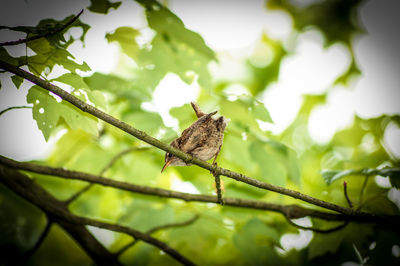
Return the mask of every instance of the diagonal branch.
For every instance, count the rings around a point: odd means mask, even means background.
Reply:
[[[263,182],[253,178],[208,163],[196,158],[154,138],[139,130],[88,104],[58,87],[22,69],[0,60],[0,67],[8,71],[26,79],[43,88],[59,96],[59,97],[75,106],[84,112],[88,113],[114,126],[139,139],[162,150],[170,153],[178,157],[188,163],[195,164],[216,174],[217,175],[222,175],[253,186],[285,195],[307,202],[320,207],[348,215],[352,215],[354,211],[353,209],[340,206],[336,204],[324,201],[304,194],[300,192]]]
[[[54,35],[64,30],[79,18],[79,17],[83,12],[83,8],[79,13],[66,23],[63,25],[59,27],[55,27],[55,28],[49,31],[42,34],[35,35],[27,38],[21,39],[15,41],[11,41],[5,42],[0,43],[0,46],[9,46],[16,45],[29,42],[40,38],[49,36]]]
[[[165,189],[137,185],[110,179],[82,172],[67,170],[63,168],[55,168],[47,166],[24,162],[20,162],[4,157],[0,155],[0,164],[13,168],[63,178],[79,180],[102,185],[136,193],[171,198],[179,199],[187,201],[218,203],[218,198],[214,196],[184,193]],[[354,210],[352,215],[348,215],[325,212],[304,208],[296,205],[283,205],[263,202],[259,201],[234,198],[225,198],[225,205],[229,206],[247,208],[277,212],[282,214],[290,219],[294,219],[308,216],[326,220],[337,221],[349,221],[361,223],[395,224],[400,222],[400,216],[392,216],[378,215]]]
[[[169,246],[165,243],[148,235],[134,229],[119,225],[107,223],[88,218],[75,215],[68,211],[67,207],[63,202],[56,199],[40,186],[36,184],[28,177],[14,170],[9,169],[5,167],[0,167],[0,180],[9,188],[13,191],[40,208],[65,229],[79,242],[84,243],[88,241],[87,237],[95,238],[87,231],[85,226],[88,225],[113,231],[127,234],[159,248],[166,253],[178,261],[185,265],[196,265],[174,249]],[[103,261],[99,258],[95,257],[96,263],[100,265],[119,265],[117,258],[106,249],[98,242],[90,241],[90,244],[96,243],[104,249],[100,252],[96,250],[96,254],[89,253],[89,255],[102,256],[106,256]],[[81,235],[84,230],[88,234]]]

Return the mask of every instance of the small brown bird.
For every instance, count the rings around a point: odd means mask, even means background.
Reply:
[[[192,102],[191,104],[198,118],[194,123],[182,132],[181,136],[173,141],[170,145],[187,153],[201,160],[208,160],[214,157],[213,164],[214,164],[222,146],[224,134],[224,130],[227,124],[226,119],[222,116],[216,119],[211,118],[217,113],[217,111],[207,114],[201,111],[197,104]],[[167,152],[165,156],[165,163],[161,171],[162,173],[169,165],[181,166],[185,166],[189,165],[179,158]]]

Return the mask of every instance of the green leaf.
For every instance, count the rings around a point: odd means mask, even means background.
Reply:
[[[174,212],[175,213],[174,209],[170,206],[166,205],[163,207],[156,204],[151,205],[148,203],[156,203],[156,201],[150,201],[138,198],[131,201],[131,204],[128,205],[125,214],[120,217],[119,220],[120,223],[127,224],[132,227],[142,231],[146,231],[158,226],[169,223],[173,223],[175,218]],[[139,215],[131,215],[133,214],[141,214]]]
[[[86,84],[81,76],[74,73],[66,73],[52,80],[52,81],[56,81],[64,83],[69,85],[73,88],[77,90],[80,89],[84,89],[89,90],[89,88],[87,84]]]
[[[342,171],[338,170],[323,170],[322,169],[321,174],[327,184],[329,185],[336,180],[346,176],[353,175],[378,175],[386,177],[389,177],[389,179],[393,187],[399,188],[400,178],[400,168],[392,168],[386,167],[388,168],[377,169],[373,169],[367,168],[359,170],[346,170]]]
[[[139,46],[136,41],[136,37],[141,33],[139,31],[130,27],[119,27],[112,33],[108,33],[106,34],[106,38],[108,42],[118,42],[118,43],[121,47],[123,52],[134,60],[137,60],[137,58],[139,50]]]
[[[75,165],[68,164],[70,161],[74,162],[80,159],[80,155],[84,150],[89,149],[93,146],[93,142],[91,140],[91,136],[86,132],[82,130],[70,130],[64,134],[54,146],[53,150],[48,159],[49,164],[56,166],[75,167]],[[99,165],[97,164],[92,166],[94,167]]]
[[[150,101],[152,98],[151,92],[144,87],[138,86],[134,80],[125,79],[112,74],[104,74],[96,72],[91,76],[84,78],[84,82],[93,90],[97,90],[111,93],[115,95],[119,98],[129,100],[130,104],[134,104],[140,106],[141,102]]]
[[[325,234],[323,235],[319,234],[315,234],[313,239],[309,246],[308,251],[308,259],[312,259],[319,256],[323,255],[328,252],[334,254],[336,253],[345,236],[343,233],[343,231],[339,231],[331,234]]]
[[[15,75],[14,75],[11,77],[12,81],[16,87],[18,90],[24,80],[22,77]]]
[[[287,54],[283,44],[279,41],[269,38],[267,34],[263,33],[262,37],[255,47],[253,54],[247,62],[246,62],[251,71],[253,75],[253,78],[249,84],[246,84],[250,91],[254,96],[258,95],[264,91],[268,85],[278,80],[280,67],[282,60]]]
[[[350,171],[329,170],[323,170],[322,169],[321,174],[325,182],[329,185],[334,181],[343,177],[349,175]]]
[[[57,78],[56,78],[51,81],[57,81],[71,86],[74,90],[76,92],[80,94],[79,90],[81,90],[86,94],[89,101],[94,104],[95,107],[100,108],[105,108],[106,106],[106,100],[103,94],[99,91],[93,90],[95,91],[91,91],[89,87],[81,76],[74,73],[66,73]],[[85,97],[75,95],[79,98],[85,101],[86,101]]]
[[[385,176],[385,173],[389,178],[390,182],[392,186],[398,189],[400,189],[400,169],[396,168],[397,169],[387,169],[387,171],[383,173],[381,171],[381,175]],[[386,169],[382,169],[383,172]]]
[[[16,65],[18,64],[18,59],[15,58],[10,56],[6,49],[2,47],[0,47],[0,60],[2,60],[9,63],[9,64]]]
[[[0,260],[5,263],[6,261],[11,262],[16,260],[15,255],[20,253],[29,248],[32,247],[43,230],[46,218],[44,213],[24,199],[16,194],[1,182],[0,183],[0,221],[1,219],[0,228],[1,232],[0,245],[2,247],[2,251],[0,255]],[[1,166],[1,175],[7,174],[7,170]]]
[[[97,120],[90,115],[83,112],[69,103],[65,101],[58,102],[49,92],[35,85],[36,86],[31,87],[27,95],[27,102],[33,104],[33,110],[32,108],[33,118],[36,120],[38,127],[42,132],[44,137],[47,141],[52,133],[60,122],[64,122],[72,129],[82,129],[87,132],[93,134],[97,134]]]
[[[34,73],[42,73],[48,67],[50,72],[56,64],[62,66],[66,69],[74,73],[77,70],[85,71],[89,71],[90,67],[84,62],[81,64],[79,64],[73,60],[74,56],[67,51],[66,49],[54,46],[45,38],[40,39],[29,42],[28,46],[37,54],[28,58],[28,65],[29,69]]]
[[[267,264],[271,265],[277,265],[275,261],[275,264],[272,262],[278,259],[276,254],[272,251],[274,246],[279,246],[279,241],[280,237],[277,231],[260,220],[256,218],[253,218],[244,225],[238,232],[233,235],[233,241],[235,246],[245,259],[249,265],[263,265]]]
[[[228,127],[229,127],[232,122],[232,126],[236,126],[243,132],[249,133],[250,132],[255,136],[264,140],[266,140],[264,134],[261,130],[257,121],[258,120],[271,123],[273,122],[268,111],[264,105],[264,104],[249,96],[244,95],[235,100],[236,101],[231,101],[224,97],[221,97],[219,102],[220,108],[220,113],[226,117],[232,120]]]
[[[91,1],[91,5],[87,8],[92,12],[94,12],[103,14],[107,14],[111,8],[116,9],[120,6],[122,2],[111,2],[107,0],[89,0]]]
[[[131,112],[128,114],[123,116],[123,121],[133,125],[134,127],[143,131],[151,135],[155,133],[163,126],[163,122],[161,116],[157,113],[142,111],[137,111],[135,112]]]
[[[215,54],[205,43],[200,35],[186,28],[181,20],[165,7],[156,1],[137,1],[146,8],[146,15],[149,26],[157,32],[150,45],[151,49],[146,48],[141,49],[136,62],[140,66],[147,77],[147,84],[153,88],[157,85],[162,78],[169,72],[176,73],[184,82],[189,83],[193,82],[194,78],[193,72],[198,75],[198,82],[202,87],[211,89],[211,78],[208,69],[208,63],[212,60],[216,60]]]
[[[258,163],[261,171],[260,176],[263,181],[268,182],[275,185],[281,186],[285,186],[286,182],[287,175],[287,171],[284,166],[273,152],[267,147],[261,143],[255,141],[250,144],[249,150],[251,157],[254,161]]]
[[[356,244],[359,248],[363,244],[365,245],[367,241],[365,240],[369,239],[374,232],[373,227],[357,224],[350,224],[339,231],[328,234],[314,234],[314,236],[308,247],[308,259],[310,260],[321,256],[327,254],[325,253],[337,254],[349,244],[351,245]],[[321,224],[326,230],[326,221],[322,222],[315,219],[313,219],[313,223],[316,227],[321,228]],[[325,223],[325,227],[323,226]],[[366,247],[368,248],[368,244]]]
[[[157,2],[153,0],[154,1],[145,1],[147,9],[146,8],[146,13],[149,24],[149,26],[159,33],[167,34],[166,35],[175,39],[180,43],[182,43],[189,47],[193,49],[198,53],[205,55],[208,59],[212,60],[216,59],[214,51],[209,48],[205,43],[202,37],[198,34],[186,28],[183,22],[174,14],[169,10]],[[158,6],[157,9],[153,7]]]
[[[254,101],[254,103],[252,111],[255,118],[265,122],[268,122],[273,123],[273,122],[267,109],[264,104],[258,101]]]
[[[225,197],[233,197],[247,199],[260,199],[264,196],[265,196],[266,192],[257,188],[236,182],[231,182],[226,185],[225,184],[226,190],[225,194],[224,192]]]
[[[249,127],[258,128],[258,125],[253,115],[250,110],[250,106],[248,102],[239,99],[235,101],[230,101],[225,98],[221,98],[219,103],[220,107],[220,113],[226,117],[232,120],[232,122],[243,126],[243,128],[248,130]]]

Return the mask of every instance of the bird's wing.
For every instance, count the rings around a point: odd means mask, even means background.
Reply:
[[[181,150],[187,152],[191,151],[200,145],[203,145],[204,141],[208,138],[207,129],[210,123],[211,118],[210,114],[206,114],[208,115],[205,115],[200,118],[189,127],[183,131],[181,136],[178,141],[179,141],[179,145]]]

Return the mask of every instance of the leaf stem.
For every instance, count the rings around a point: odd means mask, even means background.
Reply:
[[[0,112],[0,116],[7,112],[11,110],[18,109],[32,109],[32,107],[30,106],[11,106],[13,107],[9,107],[1,111]]]

